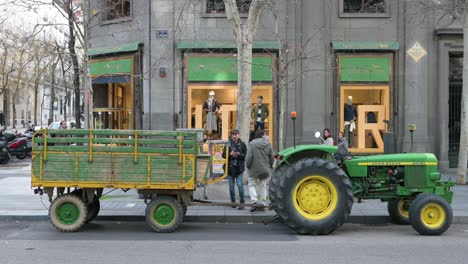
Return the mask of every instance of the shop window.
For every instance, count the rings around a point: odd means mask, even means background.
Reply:
[[[390,117],[391,60],[390,56],[348,56],[344,55],[339,57],[339,76],[340,84],[339,91],[340,95],[339,114],[340,112],[339,127],[340,131],[344,132],[349,141],[350,151],[354,153],[384,153],[383,133],[388,131],[387,121],[391,122]]]
[[[340,16],[349,17],[357,16],[372,17],[385,17],[389,16],[388,11],[388,5],[387,0],[340,0]]]
[[[131,0],[103,0],[102,4],[101,4],[103,11],[104,9],[103,16],[103,20],[106,21],[110,21],[125,18],[130,18],[131,16],[131,7],[132,5]]]
[[[225,9],[225,5],[223,0],[206,0],[206,13],[211,14],[217,14],[222,13],[220,14],[225,14],[226,10]],[[246,14],[249,12],[250,4],[253,0],[237,0],[237,6],[240,14]]]
[[[236,128],[237,116],[237,86],[229,84],[224,85],[214,84],[206,85],[194,84],[188,86],[187,121],[187,128],[203,128],[205,131],[205,139],[220,139],[224,140],[228,139],[232,129]],[[263,96],[263,101],[264,109],[268,108],[269,116],[264,116],[263,121],[266,134],[272,139],[273,135],[274,119],[272,85],[257,85],[253,86],[252,97],[252,105],[253,109],[257,105],[259,96]],[[216,115],[216,131],[207,132],[207,114],[204,110],[204,105],[212,90],[214,94],[214,98],[220,106],[219,110]],[[255,127],[254,119],[252,118],[250,130],[253,131]]]

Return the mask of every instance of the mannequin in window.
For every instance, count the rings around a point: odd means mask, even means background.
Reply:
[[[213,134],[217,132],[218,128],[217,119],[217,114],[220,108],[220,107],[219,103],[215,100],[214,95],[215,95],[214,91],[210,91],[209,93],[209,97],[205,102],[203,107],[206,114],[206,117],[205,132],[208,136],[208,139],[213,139]]]
[[[258,129],[265,130],[265,121],[269,116],[269,111],[268,107],[264,104],[263,103],[263,96],[258,96],[258,100],[257,105],[252,106],[252,111],[251,116],[254,121],[254,134]]]
[[[349,146],[351,147],[353,142],[353,132],[356,128],[356,123],[357,115],[356,110],[352,103],[352,96],[348,96],[348,101],[346,105],[345,103],[344,110],[344,119],[345,137],[347,137],[349,142]]]

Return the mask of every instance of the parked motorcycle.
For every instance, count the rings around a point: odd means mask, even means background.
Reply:
[[[10,153],[8,151],[7,146],[7,142],[5,141],[1,141],[0,139],[0,164],[4,164],[8,163],[8,162],[11,158]]]
[[[18,137],[15,133],[6,132],[4,127],[0,134],[0,141],[6,142],[4,144],[4,148],[6,148],[8,153],[12,156],[14,156],[19,159],[24,159],[29,156],[31,152],[29,148],[28,149],[27,138],[22,136]]]

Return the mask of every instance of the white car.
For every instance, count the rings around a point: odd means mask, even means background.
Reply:
[[[48,129],[60,129],[60,127],[61,121],[54,121],[56,122],[52,122],[48,127]],[[71,129],[72,128],[72,124],[73,124],[73,128],[75,123],[71,121],[67,121],[67,129]]]

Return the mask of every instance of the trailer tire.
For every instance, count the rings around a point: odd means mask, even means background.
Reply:
[[[396,199],[388,201],[388,205],[387,208],[391,219],[394,224],[403,225],[408,225],[409,223],[409,213],[410,201],[406,201],[403,199]]]
[[[453,217],[453,212],[451,206],[445,199],[438,195],[434,194],[419,194],[410,206],[409,222],[416,231],[422,235],[441,235],[450,227]]]
[[[100,210],[100,202],[96,195],[91,203],[87,205],[88,212],[88,216],[86,220],[86,223],[88,223],[95,220],[97,217]]]
[[[146,221],[151,228],[157,232],[162,233],[167,233],[172,232],[177,229],[180,224],[183,220],[184,215],[183,208],[181,204],[175,197],[166,195],[159,195],[154,198],[151,201],[147,206],[145,212]]]
[[[353,200],[351,183],[344,171],[335,164],[327,160],[316,158],[305,158],[295,162],[292,166],[283,165],[274,171],[270,183],[269,191],[272,207],[286,224],[292,229],[300,234],[307,234],[316,235],[329,234],[344,224],[351,211]]]
[[[97,196],[98,195],[94,195],[93,201],[89,204],[87,204],[88,213],[86,221],[86,223],[88,223],[96,219],[98,214],[100,210],[100,202]],[[71,192],[72,195],[75,195],[81,199],[83,199],[83,189],[76,189]]]
[[[57,229],[62,232],[74,232],[80,229],[85,223],[87,218],[88,212],[87,208],[84,202],[78,196],[71,194],[66,194],[57,197],[52,203],[49,209],[49,217],[52,224]]]

